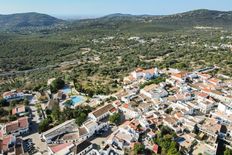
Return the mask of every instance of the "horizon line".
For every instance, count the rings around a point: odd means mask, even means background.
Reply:
[[[116,14],[128,15],[137,16],[141,16],[145,15],[150,16],[159,16],[172,15],[184,13],[194,11],[200,10],[217,11],[224,12],[228,12],[232,11],[232,10],[223,10],[215,9],[199,8],[200,9],[195,9],[183,11],[170,13],[164,14],[158,14],[140,13],[134,13],[112,12],[101,14],[64,14],[58,14],[54,13],[31,11],[23,12],[5,13],[0,13],[0,15],[11,15],[18,14],[35,13],[44,14],[52,16],[58,18],[72,19],[79,18],[84,19],[93,18],[97,18],[106,16]]]

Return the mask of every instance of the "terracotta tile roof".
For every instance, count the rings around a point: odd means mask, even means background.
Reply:
[[[134,71],[139,72],[143,72],[145,70],[143,69],[139,67],[140,68],[138,68]]]
[[[181,112],[180,112],[176,112],[174,116],[178,119],[184,116],[183,115]]]
[[[207,93],[211,92],[211,90],[206,88],[202,89],[203,92],[209,92]]]
[[[9,147],[8,145],[11,143],[14,137],[13,135],[7,135],[9,136],[4,137],[2,141],[2,149],[5,151],[7,151]]]
[[[143,131],[143,129],[140,124],[138,120],[136,119],[137,120],[134,119],[130,121],[129,127],[136,131]]]
[[[196,95],[203,98],[207,98],[209,95],[207,93],[201,92],[196,92],[195,95]]]
[[[13,116],[14,115],[18,113],[21,113],[25,112],[25,106],[21,106],[19,107],[13,108],[12,111]]]
[[[22,92],[12,91],[7,91],[9,92],[4,92],[3,95],[3,97],[7,97],[8,96],[13,98],[18,96],[16,95],[22,95]]]
[[[168,123],[173,125],[173,124],[177,123],[178,119],[177,119],[174,117],[166,116],[168,117],[164,118],[164,122],[165,121]]]
[[[18,121],[17,120],[6,124],[6,132],[13,132],[17,130],[18,130]]]
[[[129,75],[131,76],[124,77],[123,82],[125,83],[129,83],[136,80],[133,76]]]
[[[212,78],[208,80],[209,82],[214,83],[219,83],[220,81],[221,80],[214,78]]]
[[[116,112],[118,110],[115,108],[113,108],[109,111],[112,113]]]
[[[80,138],[78,133],[76,132],[77,133],[72,133],[64,134],[64,136],[60,138],[63,140],[75,140]]]
[[[178,73],[174,73],[170,76],[178,77],[176,78],[184,78],[187,74],[187,72],[182,72]]]
[[[9,91],[10,92],[7,92],[3,93],[3,97],[8,96],[12,96],[13,94],[13,93]]]
[[[198,73],[198,77],[199,76],[203,78],[207,79],[211,78],[211,75],[208,74]]]
[[[28,119],[28,117],[23,117],[18,119],[19,127],[22,128],[27,128],[29,124]]]
[[[221,125],[216,122],[218,121],[212,118],[209,119],[206,119],[204,124],[202,125],[202,129],[207,130],[205,131],[210,132],[214,134],[218,131],[220,131],[221,127]]]
[[[128,108],[129,106],[129,104],[124,104],[122,105],[124,108]]]
[[[56,153],[64,149],[69,146],[73,145],[73,143],[65,143],[57,145],[53,146],[50,146],[50,150],[51,149],[53,153]]]
[[[145,70],[144,69],[144,73],[153,74],[155,73],[155,69],[153,68]]]
[[[117,100],[113,102],[114,105],[118,106],[122,105],[121,104],[120,100]]]
[[[153,147],[153,152],[158,153],[159,149],[159,146],[156,144],[154,144]]]
[[[92,112],[92,114],[96,117],[98,117],[106,113],[107,112],[108,112],[115,107],[111,104],[108,104]]]
[[[28,128],[29,124],[28,121],[28,117],[21,117],[23,118],[19,118],[18,120],[11,122],[7,123],[6,126],[6,132],[14,132],[21,129]]]

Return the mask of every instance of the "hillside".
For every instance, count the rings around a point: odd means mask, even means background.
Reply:
[[[231,11],[225,12],[227,11],[219,11],[202,9],[200,10],[196,10],[183,13],[176,14],[167,16],[164,16],[160,18],[156,19],[153,20],[154,23],[170,24],[174,25],[187,26],[199,26],[197,25],[204,26],[213,26],[230,27],[232,23],[232,13]]]
[[[66,24],[72,31],[72,28],[85,29],[97,28],[114,29],[120,29],[126,31],[128,30],[133,31],[144,31],[144,29],[156,30],[160,31],[167,31],[174,30],[182,28],[187,28],[195,26],[212,26],[219,27],[230,28],[232,24],[232,12],[230,11],[227,12],[223,11],[205,10],[196,10],[177,14],[169,15],[159,15],[161,16],[153,15],[136,15],[116,13],[117,14],[112,14],[102,17],[94,19],[88,19],[76,20],[72,22],[61,20],[51,16],[45,14],[35,13],[25,13],[6,15],[0,15],[0,30],[12,30],[26,28],[30,27],[31,28],[45,27],[49,27],[61,24]]]
[[[169,15],[158,16],[156,15],[141,15],[119,14],[113,14],[99,18],[96,19],[82,20],[75,22],[76,26],[81,27],[86,27],[87,26],[91,28],[100,28],[98,27],[110,28],[127,29],[125,28],[131,29],[148,26],[149,27],[162,27],[175,28],[173,29],[179,28],[183,28],[197,26],[207,26],[224,27],[226,28],[231,27],[232,21],[232,13],[231,11],[225,12],[227,11],[219,11],[200,9],[202,10],[196,10],[177,14]]]
[[[232,76],[232,53],[230,47],[232,41],[231,30],[226,28],[231,27],[232,21],[231,16],[231,12],[225,12],[205,10],[197,10],[179,14],[164,16],[157,16],[145,15],[137,16],[125,14],[115,14],[95,19],[91,19],[72,21],[64,21],[64,27],[52,27],[42,29],[36,28],[32,34],[32,29],[25,28],[18,26],[24,31],[0,32],[0,79],[3,83],[0,87],[6,90],[21,86],[25,86],[25,82],[43,84],[49,78],[63,76],[68,79],[74,79],[88,83],[85,85],[92,85],[105,84],[111,91],[117,89],[115,82],[119,80],[129,72],[138,66],[146,68],[150,68],[156,66],[163,68],[171,67],[183,70],[192,70],[215,65],[220,67],[219,73]],[[45,24],[43,22],[37,23],[39,16],[33,19],[24,21],[38,25],[50,25],[54,19],[52,16],[50,22]],[[193,26],[219,26],[226,31],[219,29],[193,29]],[[10,77],[20,81],[7,81]],[[16,21],[23,20],[21,18]]]
[[[33,13],[24,13],[5,15],[0,15],[0,28],[3,29],[13,29],[29,27],[40,27],[53,26],[62,23],[63,21],[54,17],[45,14],[35,13],[31,12]]]

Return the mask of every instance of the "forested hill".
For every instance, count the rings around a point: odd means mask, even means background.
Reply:
[[[225,28],[231,27],[232,23],[232,12],[230,11],[227,12],[210,10],[205,10],[197,10],[171,15],[159,16],[155,15],[140,15],[120,14],[120,13],[108,15],[100,18],[92,19],[77,20],[70,23],[70,21],[65,21],[45,14],[35,13],[34,12],[30,13],[23,13],[7,15],[0,15],[0,30],[11,30],[24,29],[29,27],[32,28],[39,28],[43,27],[44,28],[48,27],[50,28],[62,24],[69,26],[67,27],[82,28],[86,29],[91,28],[116,28],[125,30],[129,29],[133,30],[137,28],[144,27],[144,29],[154,27],[166,27],[174,29],[177,28],[189,27],[198,26],[208,26],[223,27],[227,27]]]
[[[174,25],[191,26],[216,26],[227,27],[231,27],[232,21],[232,13],[231,11],[225,12],[227,11],[221,11],[207,10],[204,9],[200,10],[196,10],[178,14],[173,15],[165,16],[162,17],[157,20],[153,20],[154,22],[167,23]]]
[[[52,26],[63,23],[63,21],[54,17],[44,14],[36,13],[32,12],[30,13],[22,13],[6,15],[0,15],[0,28],[3,29],[13,29],[29,27],[47,27]]]
[[[121,28],[128,28],[140,26],[139,24],[154,26],[160,26],[176,28],[188,27],[199,26],[205,26],[224,27],[226,28],[231,27],[232,23],[232,12],[230,11],[219,11],[202,9],[200,10],[196,10],[177,14],[169,15],[158,15],[160,16],[152,15],[138,15],[122,14],[116,13],[118,14],[113,14],[99,18],[95,19],[84,20],[78,21],[76,22],[76,26],[88,26],[94,28],[94,27],[98,27]]]

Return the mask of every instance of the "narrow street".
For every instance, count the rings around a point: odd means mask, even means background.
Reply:
[[[32,139],[32,141],[35,145],[36,150],[38,150],[41,154],[45,155],[49,154],[47,152],[47,148],[46,143],[42,142],[40,139],[40,134],[38,132],[38,125],[40,121],[39,118],[39,114],[38,116],[37,110],[35,105],[36,101],[32,99],[32,100],[29,106],[31,110],[31,116],[32,120],[30,122],[30,133],[22,138],[25,139],[23,140],[30,138]]]

